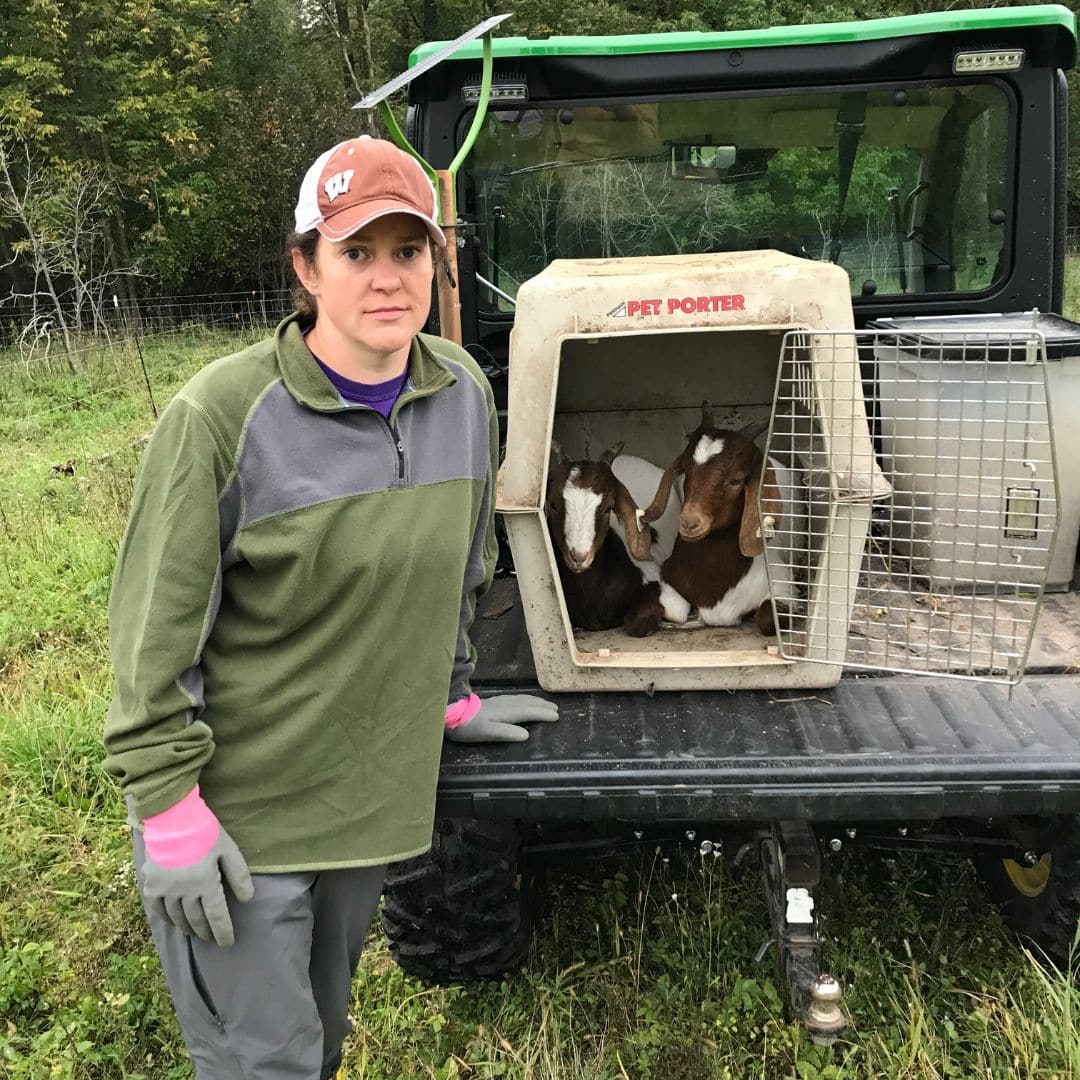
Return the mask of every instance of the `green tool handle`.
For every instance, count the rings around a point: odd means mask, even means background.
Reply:
[[[425,170],[436,189],[438,219],[447,240],[446,259],[448,273],[437,275],[441,335],[459,344],[462,340],[460,309],[460,294],[458,289],[456,209],[455,189],[457,172],[474,145],[485,119],[490,95],[493,67],[492,37],[490,33],[483,36],[483,63],[480,95],[470,127],[460,148],[446,170],[435,170],[411,145],[398,124],[386,100],[380,101],[379,106],[386,129],[392,141],[415,158]]]

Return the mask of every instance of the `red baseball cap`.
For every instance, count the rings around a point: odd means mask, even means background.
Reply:
[[[301,185],[295,212],[295,229],[301,233],[316,229],[328,240],[343,240],[377,218],[394,213],[407,213],[422,220],[437,245],[445,249],[445,237],[436,220],[436,195],[434,186],[418,160],[388,141],[366,135],[341,142],[321,155],[308,170]]]

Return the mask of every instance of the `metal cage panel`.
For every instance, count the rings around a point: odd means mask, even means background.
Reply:
[[[804,505],[793,518],[806,524],[795,531],[775,523],[765,546],[781,655],[786,658],[1015,683],[1021,676],[1041,602],[1059,517],[1043,339],[1039,333],[966,332],[951,335],[948,343],[904,331],[787,333],[783,342],[767,456],[795,474]],[[866,399],[876,460],[893,491],[863,482],[873,472],[856,440],[846,440],[835,419],[852,412],[854,394]],[[842,572],[845,559],[859,558],[864,515],[870,515],[869,535],[858,576]],[[833,374],[850,368],[852,351],[858,354],[862,386]],[[842,641],[835,630],[850,609],[848,630]],[[851,548],[844,552],[843,535],[851,534]]]

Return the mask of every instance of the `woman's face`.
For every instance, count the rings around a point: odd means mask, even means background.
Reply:
[[[317,324],[321,340],[333,340],[363,356],[380,360],[408,350],[414,336],[427,321],[430,307],[433,260],[429,235],[423,223],[411,214],[397,213],[378,218],[345,240],[331,241],[319,236],[313,265],[307,263],[295,248],[292,253],[294,267],[301,282],[318,303]]]

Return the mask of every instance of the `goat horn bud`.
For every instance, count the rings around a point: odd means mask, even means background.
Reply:
[[[703,400],[702,405],[701,427],[713,427],[715,424],[711,406],[708,400]]]
[[[620,442],[602,452],[599,462],[610,465],[623,450],[625,443]]]

